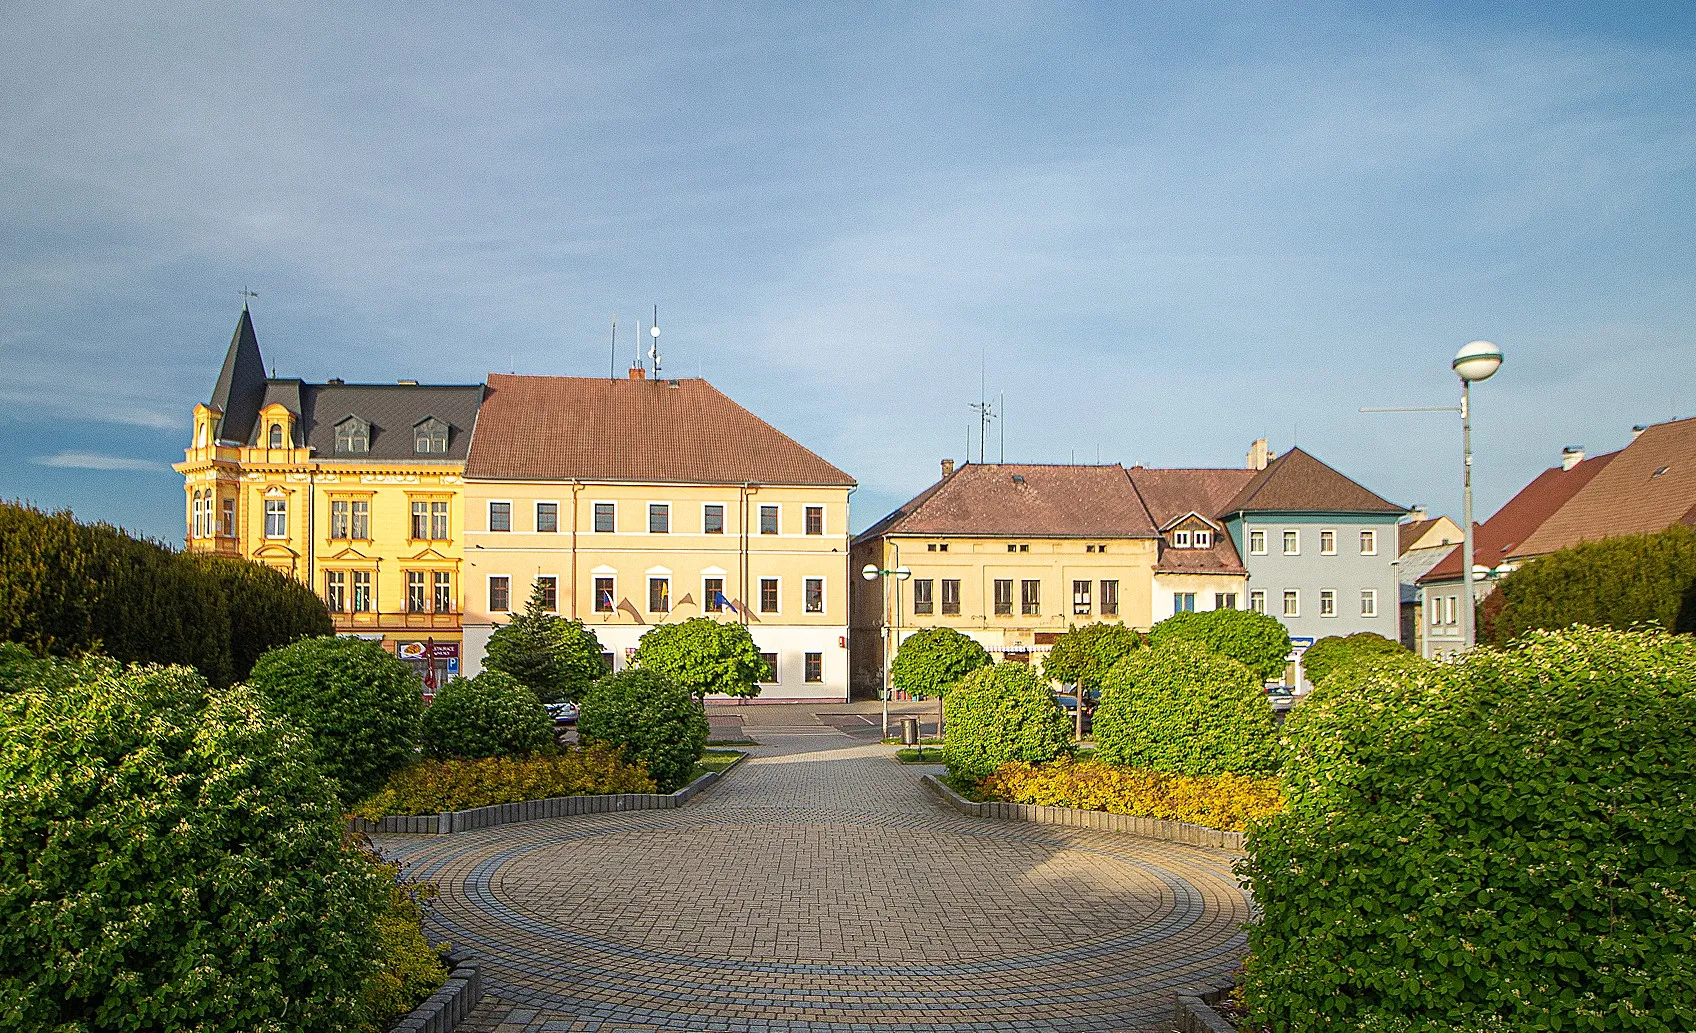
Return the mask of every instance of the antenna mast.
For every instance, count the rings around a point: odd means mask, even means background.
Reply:
[[[998,397],[997,410],[999,418],[1000,444],[1000,463],[1005,464],[1005,427],[1004,404],[1004,392],[1000,392]]]
[[[986,376],[986,363],[980,352],[980,401],[968,406],[979,415],[979,463],[983,465],[988,425],[996,415],[996,407],[987,401]],[[968,435],[968,460],[969,458],[969,433]]]
[[[612,315],[611,332],[611,355],[609,361],[609,380],[616,381],[616,335],[617,323],[616,313]]]
[[[654,379],[658,380],[660,376],[660,355],[658,349],[658,343],[661,331],[657,324],[657,305],[654,305],[653,322],[650,329],[652,343],[649,353],[653,363]]]

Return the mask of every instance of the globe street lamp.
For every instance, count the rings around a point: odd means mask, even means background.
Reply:
[[[883,631],[884,640],[883,661],[883,683],[880,689],[882,700],[882,738],[887,740],[889,736],[889,700],[891,693],[890,676],[892,653],[898,641],[900,594],[897,588],[893,610],[895,616],[894,635],[887,615],[890,611],[886,594],[886,618]],[[876,563],[868,563],[862,568],[861,575],[868,582],[892,577],[899,581],[909,580],[913,574],[910,568],[899,565],[898,546],[895,555],[897,566],[891,569],[881,569]]]
[[[1463,426],[1464,483],[1463,488],[1463,584],[1464,606],[1462,617],[1462,649],[1470,649],[1476,644],[1476,610],[1474,568],[1474,543],[1470,414],[1470,387],[1472,383],[1484,381],[1496,373],[1503,361],[1503,352],[1492,343],[1485,341],[1473,341],[1460,348],[1451,364],[1463,384],[1460,410]]]

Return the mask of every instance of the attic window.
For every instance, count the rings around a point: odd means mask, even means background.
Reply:
[[[414,450],[416,454],[445,454],[447,450],[448,434],[448,427],[446,423],[433,417],[429,417],[415,425],[415,446]]]
[[[356,416],[349,416],[335,425],[335,441],[334,450],[337,455],[356,454],[364,454],[369,453],[370,425]]]
[[[270,425],[269,431],[268,448],[281,448],[283,445],[283,433],[281,424],[274,423]]]

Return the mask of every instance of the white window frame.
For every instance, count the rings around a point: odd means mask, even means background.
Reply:
[[[1202,549],[1211,548],[1212,542],[1212,536],[1210,531],[1206,530],[1197,530],[1193,532],[1193,539],[1194,547]]]
[[[561,612],[559,587],[560,579],[558,575],[552,575],[538,574],[533,580],[533,589],[535,583],[545,581],[551,582],[553,587],[554,605],[547,612],[557,614]]]
[[[755,612],[762,614],[779,614],[783,612],[782,603],[783,593],[781,576],[773,577],[759,577],[756,582],[758,593]],[[764,609],[764,588],[767,581],[775,582],[776,586],[777,603],[774,609],[768,610]]]
[[[727,503],[710,501],[701,503],[701,534],[706,535],[712,534],[721,536],[728,534],[728,515],[731,508]],[[719,532],[708,532],[706,522],[707,510],[709,506],[720,506],[721,528]]]
[[[1337,594],[1335,589],[1320,589],[1319,594],[1319,617],[1324,618],[1334,618],[1338,617],[1337,600]]]
[[[1445,624],[1451,626],[1458,626],[1458,609],[1459,595],[1450,595],[1445,597]]]
[[[618,502],[614,500],[603,500],[590,500],[590,510],[591,522],[590,533],[605,534],[617,534],[618,516]],[[596,507],[603,505],[612,506],[612,531],[599,531],[596,524]]]
[[[803,582],[803,613],[819,615],[826,614],[828,607],[828,585],[826,577],[804,577]],[[807,609],[807,589],[808,583],[817,581],[820,592],[820,604],[817,610]],[[939,596],[933,603],[933,613],[939,606]]]
[[[486,590],[484,596],[485,606],[488,613],[492,615],[499,613],[513,613],[512,607],[512,579],[510,575],[504,574],[486,574]],[[492,591],[492,582],[496,579],[506,580],[507,604],[507,609],[497,609],[493,606]]]
[[[511,533],[512,523],[512,509],[513,503],[511,499],[488,499],[485,509],[485,530],[489,533],[500,534]],[[507,505],[507,530],[502,531],[493,528],[493,510],[495,506],[501,504]]]
[[[284,497],[266,497],[264,501],[264,538],[274,540],[285,539],[289,538],[288,529],[288,499]],[[272,523],[273,515],[280,517],[281,530],[273,530]],[[273,506],[277,508],[274,515],[273,511]]]
[[[1361,529],[1360,534],[1360,547],[1361,555],[1370,556],[1377,556],[1377,531],[1373,529]]]
[[[1320,538],[1320,555],[1331,556],[1337,554],[1336,539],[1336,533],[1334,529],[1323,529],[1319,532]]]
[[[1282,591],[1282,616],[1300,618],[1300,589],[1287,589]]]
[[[756,524],[755,531],[756,535],[782,537],[782,503],[756,503]],[[764,531],[764,511],[768,508],[776,510],[775,531],[769,533]]]
[[[671,534],[671,505],[669,501],[649,501],[645,509],[646,519],[643,530],[647,534]],[[662,532],[653,531],[653,518],[656,507],[662,509],[665,514],[665,522],[666,530]]]
[[[533,531],[537,533],[559,533],[561,522],[561,505],[558,499],[535,499],[533,503]],[[551,504],[554,508],[554,519],[555,527],[552,532],[548,532],[540,530],[540,507]]]
[[[1429,626],[1436,627],[1441,625],[1441,602],[1440,597],[1427,593],[1424,600],[1424,605],[1427,612],[1427,618]]]
[[[1187,530],[1173,531],[1173,546],[1177,548],[1191,548],[1191,533]]]
[[[1196,612],[1196,592],[1173,592],[1173,613]],[[1190,605],[1186,608],[1181,603],[1187,599]]]
[[[1267,555],[1267,544],[1266,531],[1262,529],[1251,529],[1248,534],[1249,551],[1251,555]]]
[[[1290,529],[1286,528],[1281,530],[1281,534],[1283,549],[1282,555],[1291,556],[1297,556],[1301,554],[1300,529]]]
[[[1257,612],[1262,614],[1266,614],[1266,590],[1254,589],[1249,591],[1249,607],[1252,612]]]
[[[1376,605],[1377,597],[1376,589],[1361,589],[1361,616],[1365,618],[1375,618],[1378,614]]]

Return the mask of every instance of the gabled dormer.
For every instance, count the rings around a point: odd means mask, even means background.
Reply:
[[[1167,547],[1179,549],[1210,549],[1223,531],[1218,525],[1194,510],[1169,520],[1160,530]]]
[[[253,447],[268,450],[284,450],[296,448],[299,444],[298,415],[281,403],[273,402],[259,409]]]
[[[370,453],[371,423],[351,413],[335,423],[334,452],[335,456],[363,456]]]
[[[413,428],[414,454],[422,456],[433,455],[447,455],[450,428],[448,424],[432,415],[417,422]]]

